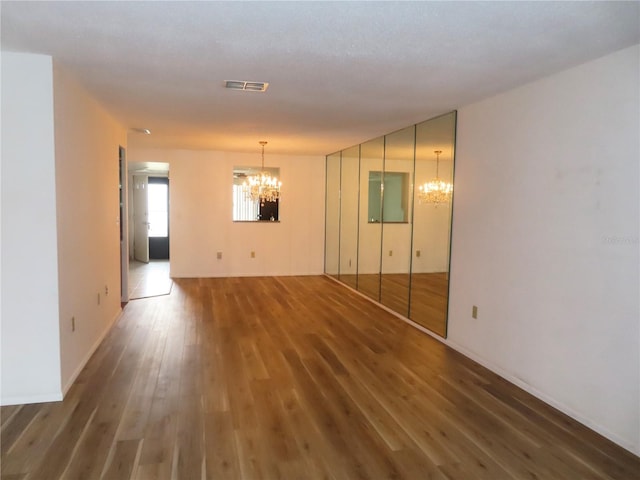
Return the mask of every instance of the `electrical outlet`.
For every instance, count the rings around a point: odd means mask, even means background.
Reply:
[[[416,257],[420,257],[421,256],[421,252],[420,250],[416,250]]]
[[[71,331],[74,332],[75,330],[75,318],[73,315],[71,318]]]
[[[389,250],[389,256],[392,256],[393,255],[393,251],[391,250]]]
[[[472,307],[472,318],[477,319],[478,317],[478,307],[474,305]]]
[[[217,252],[217,258],[218,260],[222,259],[222,252]]]
[[[109,290],[107,285],[105,285],[105,296],[108,296]]]
[[[255,251],[251,251],[250,256],[251,258],[255,258]]]

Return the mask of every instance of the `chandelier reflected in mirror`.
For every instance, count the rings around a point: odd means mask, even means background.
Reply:
[[[258,174],[250,176],[243,182],[243,190],[247,199],[254,201],[259,201],[263,207],[266,202],[276,202],[280,197],[280,191],[282,183],[277,177],[271,175],[264,167],[264,149],[267,142],[265,141],[258,142],[262,147],[262,157],[261,170]]]
[[[447,203],[451,200],[453,189],[453,184],[445,181],[439,178],[439,157],[442,152],[441,150],[435,150],[436,158],[436,177],[430,181],[420,185],[418,195],[420,203],[425,203],[434,204],[436,207],[441,204]]]

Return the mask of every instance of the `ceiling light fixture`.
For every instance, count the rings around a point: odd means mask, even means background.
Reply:
[[[269,83],[265,82],[245,81],[229,80],[225,80],[225,88],[235,90],[250,91],[265,92],[268,87]]]
[[[439,157],[442,152],[440,149],[433,152],[436,154],[436,177],[430,181],[419,186],[419,190],[418,195],[420,203],[424,202],[436,205],[436,207],[441,204],[447,203],[451,200],[453,189],[453,184],[442,180],[439,177]]]
[[[258,142],[262,147],[262,157],[261,170],[258,174],[250,176],[243,184],[243,190],[247,199],[254,201],[259,201],[263,207],[266,202],[274,202],[279,200],[282,182],[279,181],[277,177],[273,176],[264,169],[264,149],[267,142],[265,141]]]

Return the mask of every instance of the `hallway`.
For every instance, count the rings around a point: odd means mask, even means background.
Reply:
[[[173,282],[169,275],[170,269],[170,264],[169,260],[150,260],[149,264],[133,260],[129,262],[129,284],[128,288],[129,294],[129,300],[170,294]]]

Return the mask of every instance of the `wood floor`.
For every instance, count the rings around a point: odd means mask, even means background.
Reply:
[[[618,447],[340,285],[324,277],[177,279],[170,295],[132,301],[62,402],[1,408],[1,476],[3,480],[108,479],[462,479],[638,479],[640,459]]]

